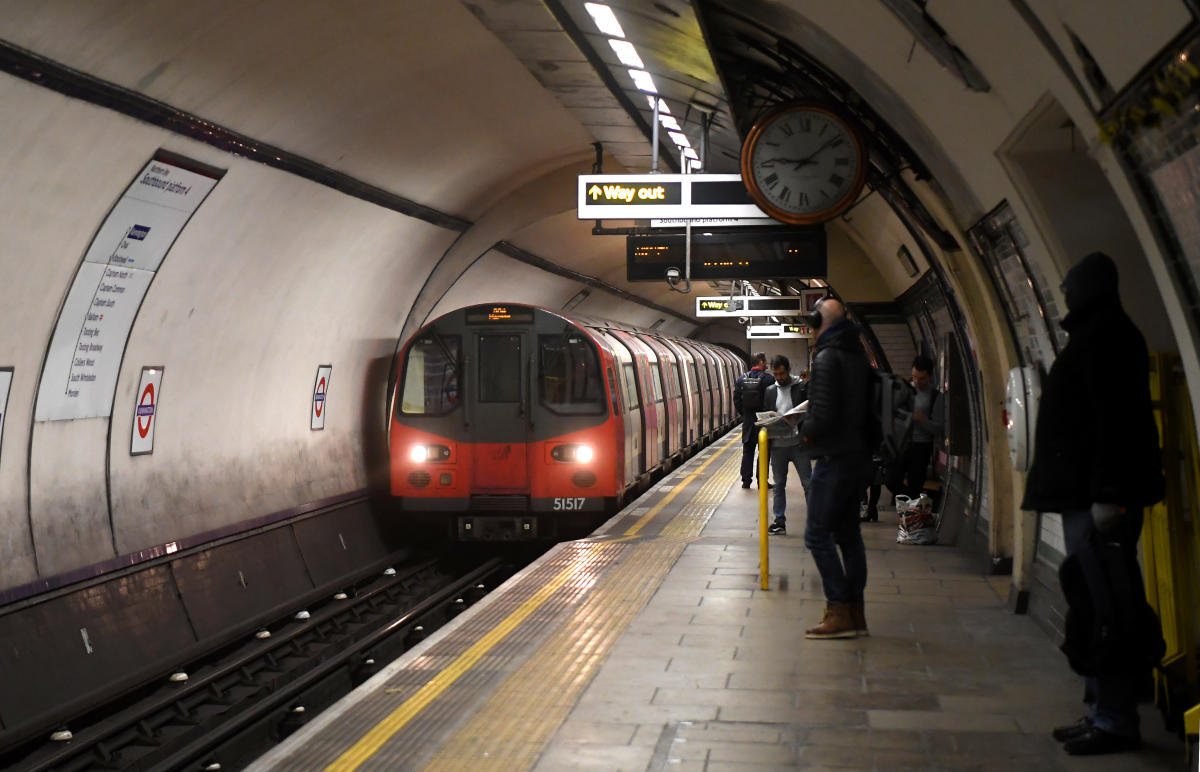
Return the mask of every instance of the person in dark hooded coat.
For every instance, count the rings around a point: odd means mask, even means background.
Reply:
[[[1110,257],[1098,251],[1085,257],[1067,273],[1062,288],[1069,313],[1060,324],[1071,336],[1046,377],[1038,410],[1033,461],[1026,483],[1022,509],[1061,513],[1068,556],[1086,548],[1096,531],[1121,544],[1135,562],[1144,508],[1163,499],[1165,484],[1149,388],[1149,361],[1146,341],[1120,305],[1117,268]],[[1124,673],[1087,677],[1084,697],[1090,712],[1076,724],[1055,729],[1054,736],[1070,754],[1087,755],[1130,750],[1141,746],[1136,692],[1148,673]],[[1116,387],[1110,375],[1115,369],[1122,374]]]

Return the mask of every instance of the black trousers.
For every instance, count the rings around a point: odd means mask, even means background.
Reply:
[[[886,483],[893,495],[905,495],[915,499],[921,494],[927,477],[927,469],[932,456],[933,442],[911,442],[902,458],[896,460],[889,468]]]
[[[742,443],[741,476],[742,484],[749,484],[752,478],[758,479],[758,468],[755,462],[756,451],[758,444],[758,436],[759,428],[750,423],[749,429],[743,426]]]

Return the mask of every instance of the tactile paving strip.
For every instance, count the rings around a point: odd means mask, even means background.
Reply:
[[[566,716],[612,646],[655,591],[689,541],[697,537],[730,488],[738,472],[738,457],[734,453],[710,476],[692,498],[664,527],[661,536],[637,533],[656,518],[641,520],[622,538],[569,543],[470,618],[322,728],[276,767],[292,770],[388,770],[420,768],[448,729],[461,724],[429,763],[429,769],[529,768]],[[691,474],[697,475],[733,445],[731,441]],[[670,502],[664,499],[655,508],[660,509]]]

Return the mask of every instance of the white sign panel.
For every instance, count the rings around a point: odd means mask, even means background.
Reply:
[[[687,218],[651,219],[650,226],[656,228],[681,228],[690,224],[693,228],[736,227],[764,225],[780,225],[779,221],[769,218]]]
[[[7,411],[7,403],[13,375],[13,370],[10,366],[9,368],[0,368],[0,459],[2,459],[3,430]]]
[[[806,314],[805,310],[815,304],[815,299],[809,299],[802,295],[776,296],[764,295],[760,296],[721,296],[696,298],[696,317],[748,317],[760,316],[783,317],[798,317]],[[821,296],[825,295],[825,290],[820,290]]]
[[[151,280],[185,224],[218,180],[156,159],[145,166],[111,211],[93,240],[69,291],[53,335],[39,387],[35,413],[36,421],[46,421],[109,416],[126,341]]]
[[[161,365],[160,366],[143,367],[136,397],[131,434],[131,455],[152,454],[157,412],[161,394],[161,383],[164,369]]]
[[[631,175],[582,175],[578,177],[578,219],[717,218],[752,218],[775,222],[750,199],[739,174],[635,174]]]
[[[319,365],[315,381],[311,410],[311,416],[310,429],[315,430],[323,430],[325,423],[325,417],[332,365]]]
[[[807,325],[793,324],[769,324],[767,325],[749,325],[746,329],[748,339],[763,338],[773,338],[777,339],[792,338],[811,338],[815,335],[813,328]]]

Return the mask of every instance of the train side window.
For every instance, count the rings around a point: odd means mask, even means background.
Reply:
[[[460,364],[460,340],[459,336],[432,335],[417,339],[409,348],[406,357],[400,398],[398,407],[400,412],[407,415],[442,415],[450,412],[459,404]]]
[[[633,363],[625,362],[622,368],[624,377],[626,396],[626,402],[630,411],[640,408],[640,404],[636,382],[636,376]]]
[[[676,385],[676,396],[683,396],[685,390],[684,386],[685,386],[679,364],[676,362],[672,364],[673,378]]]
[[[663,400],[663,390],[661,370],[661,365],[656,361],[651,367],[654,401],[658,402]]]
[[[611,368],[606,368],[609,389],[611,393],[611,399],[613,415],[618,416],[622,414],[619,390]]]
[[[479,402],[484,403],[513,403],[521,401],[522,374],[521,369],[521,335],[488,334],[478,336]]]
[[[690,362],[688,365],[691,382],[692,382],[697,392],[701,392],[705,390],[703,385],[701,384],[696,366],[694,362]]]
[[[603,381],[595,345],[581,334],[568,334],[539,336],[539,400],[552,412],[572,415],[600,413],[604,411]]]

